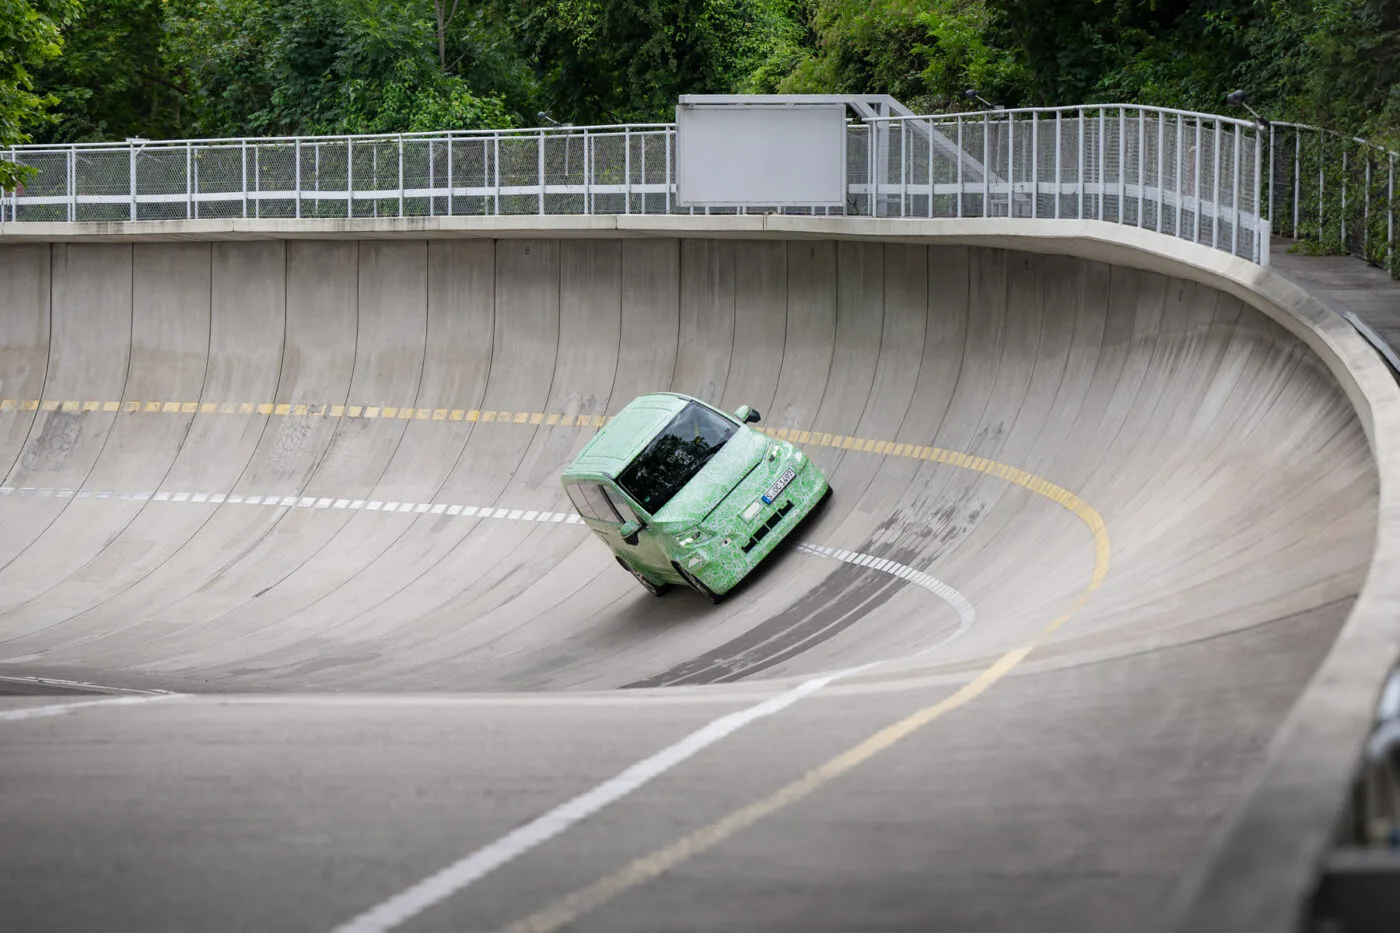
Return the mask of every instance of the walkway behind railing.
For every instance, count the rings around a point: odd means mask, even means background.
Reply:
[[[1270,231],[1352,250],[1395,271],[1395,153],[1306,127],[1276,122],[1266,133],[1251,121],[1150,107],[1102,105],[929,116],[869,118],[847,124],[847,201],[844,208],[782,208],[783,212],[911,217],[1088,218],[1140,226],[1267,264]],[[675,203],[675,126],[670,124],[363,136],[199,140],[15,147],[0,155],[39,170],[26,186],[0,198],[0,221],[111,221],[238,218],[329,218],[500,215],[729,213],[733,210],[690,209]],[[749,207],[738,212],[777,212],[777,208]]]
[[[1275,233],[1314,244],[1317,248],[1360,256],[1400,278],[1400,263],[1396,256],[1397,153],[1363,140],[1299,124],[1274,122],[1268,132],[1269,172],[1268,214],[1275,219],[1272,226]]]

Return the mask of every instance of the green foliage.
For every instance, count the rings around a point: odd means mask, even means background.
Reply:
[[[186,90],[166,69],[166,21],[172,7],[179,8],[184,0],[85,0],[66,35],[64,55],[39,71],[35,79],[57,97],[58,121],[35,135],[40,142],[90,141],[139,135],[154,139],[178,134],[182,127],[181,116]]]
[[[1400,147],[1400,0],[1315,0],[1316,25],[1307,40],[1316,51],[1316,69],[1313,75],[1311,104],[1320,121],[1370,136],[1395,148]]]
[[[919,112],[966,109],[965,88],[975,88],[986,98],[1011,104],[1024,98],[1029,78],[1023,63],[1010,44],[1004,17],[982,0],[877,0],[873,4],[850,0],[818,0],[811,7],[810,23],[814,38],[811,51],[781,86],[793,92],[889,93]]]
[[[60,29],[78,9],[76,0],[0,0],[0,146],[9,146],[29,141],[33,127],[53,119],[49,109],[59,102],[56,97],[42,89],[37,91],[33,71],[61,55],[63,41]],[[0,191],[12,188],[31,173],[0,159]]]
[[[1400,145],[1400,0],[0,0],[0,145],[33,135],[42,141],[151,137],[417,131],[535,124],[539,109],[566,123],[670,119],[677,96],[687,93],[839,92],[890,93],[921,113],[978,108],[962,96],[966,87],[1003,106],[1123,102],[1222,112],[1226,92],[1242,86],[1256,108],[1277,118],[1302,120]]]
[[[761,87],[775,83],[780,64],[794,55],[797,30],[788,16],[789,5],[779,0],[522,0],[513,5],[512,23],[517,35],[530,37],[528,55],[545,90],[544,103],[555,115],[578,123],[671,119],[679,94],[731,92],[741,87]]]
[[[479,9],[455,21],[458,28],[447,45],[449,70],[441,68],[433,0],[193,0],[186,12],[170,21],[172,54],[192,91],[188,123],[198,135],[234,135],[384,132],[512,126],[517,121],[501,91],[524,103],[531,94],[528,69],[511,53],[509,37]]]

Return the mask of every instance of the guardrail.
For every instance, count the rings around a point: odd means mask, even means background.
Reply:
[[[900,216],[977,216],[1097,219],[1138,226],[1212,246],[1267,265],[1270,224],[1260,214],[1261,139],[1255,124],[1236,119],[1148,107],[1109,105],[1105,106],[1000,110],[969,114],[872,120],[867,162],[877,165],[877,214]]]
[[[1396,256],[1397,153],[1362,139],[1299,124],[1276,122],[1270,126],[1267,142],[1270,157],[1267,161],[1269,184],[1267,209],[1276,233],[1362,257],[1400,278],[1400,259]]]
[[[1359,253],[1395,272],[1396,155],[1366,142],[1295,124],[1273,123],[1266,132],[1252,121],[1152,107],[1097,105],[922,116],[868,117],[847,124],[848,199],[844,208],[783,208],[783,212],[910,217],[1092,218],[1145,227],[1267,264],[1271,231]],[[39,170],[25,186],[0,196],[0,221],[115,221],[226,218],[314,218],[550,214],[697,213],[675,202],[675,127],[670,123],[490,131],[21,146],[0,152],[1,157]],[[749,207],[738,213],[773,212],[778,208]]]
[[[37,176],[0,203],[0,221],[87,221],[246,218],[306,218],[512,214],[669,213],[673,189],[674,127],[666,124],[510,131],[469,131],[432,134],[201,140],[15,147],[6,156],[38,170]]]

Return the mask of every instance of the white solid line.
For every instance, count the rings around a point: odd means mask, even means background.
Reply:
[[[84,691],[90,693],[129,695],[168,695],[171,691],[161,690],[146,690],[134,688],[114,687],[89,682],[37,676],[0,675],[0,682],[43,687],[51,687]],[[32,656],[28,661],[40,656]]]
[[[334,933],[380,933],[394,928],[436,904],[452,896],[498,868],[542,844],[606,806],[626,796],[692,756],[757,719],[772,715],[836,680],[872,665],[864,665],[812,679],[754,706],[723,716],[586,792],[566,802],[335,928]]]
[[[0,712],[0,721],[15,721],[61,715],[76,709],[98,706],[132,705],[176,698],[186,695],[180,694],[125,696],[98,700],[80,701],[70,703],[10,710]]]

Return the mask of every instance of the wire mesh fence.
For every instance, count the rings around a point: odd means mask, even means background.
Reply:
[[[1266,261],[1268,224],[1260,211],[1260,138],[1255,126],[1226,118],[1147,108],[1085,107],[1010,111],[872,121],[867,148],[876,167],[877,183],[869,187],[877,216],[1095,219],[1136,226],[1201,243],[1256,261]]]
[[[1314,251],[1351,253],[1387,270],[1394,277],[1400,277],[1400,259],[1395,255],[1396,217],[1400,204],[1397,198],[1397,153],[1363,140],[1297,124],[1273,123],[1268,134],[1267,183],[1268,208],[1276,233],[1301,241]]]
[[[1266,263],[1269,231],[1356,253],[1396,271],[1394,218],[1396,155],[1367,143],[1285,123],[1263,131],[1250,121],[1147,107],[1107,105],[853,120],[847,129],[847,195],[844,207],[782,208],[785,213],[912,217],[1084,218],[1139,226]],[[0,154],[37,170],[21,188],[0,195],[0,222],[55,222],[241,218],[339,218],[593,214],[774,213],[779,207],[691,208],[676,204],[675,125],[652,124],[400,135],[181,141],[15,147]]]

